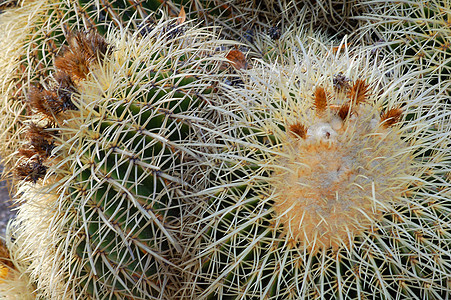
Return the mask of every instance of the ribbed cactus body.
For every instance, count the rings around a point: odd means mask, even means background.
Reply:
[[[443,1],[429,1],[425,2],[409,1],[372,1],[371,13],[366,18],[369,23],[368,28],[373,29],[379,37],[381,45],[388,45],[390,51],[394,51],[409,61],[410,68],[405,71],[407,72],[416,67],[422,72],[424,77],[430,78],[435,83],[440,83],[440,88],[449,88],[450,83],[451,65],[451,16],[451,1],[447,0]]]
[[[450,252],[449,209],[450,185],[449,176],[443,168],[450,163],[448,148],[449,113],[437,94],[433,95],[427,85],[414,77],[401,77],[398,64],[380,58],[369,50],[349,49],[345,46],[338,48],[293,32],[279,41],[281,49],[290,49],[277,56],[277,63],[258,62],[248,71],[243,71],[243,84],[236,86],[223,85],[225,98],[220,109],[230,118],[217,132],[224,144],[223,151],[209,157],[216,166],[211,177],[216,185],[216,193],[206,205],[199,204],[204,210],[199,221],[197,258],[190,263],[198,263],[197,275],[186,279],[197,298],[226,299],[359,299],[373,298],[394,299],[401,297],[423,299],[427,297],[441,299],[448,293],[451,270],[446,262]]]
[[[193,29],[187,24],[173,26],[175,21],[161,22],[144,34],[140,32],[131,33],[125,29],[114,31],[107,36],[106,44],[94,33],[69,35],[69,45],[55,59],[54,79],[49,79],[49,89],[30,91],[34,99],[32,133],[53,146],[50,155],[42,154],[34,144],[27,144],[20,152],[23,156],[19,166],[24,181],[21,185],[21,206],[11,232],[19,249],[18,257],[26,257],[31,262],[28,270],[40,296],[54,298],[135,299],[172,298],[182,287],[176,265],[184,252],[185,235],[183,222],[187,211],[183,200],[196,190],[203,153],[209,151],[202,141],[206,100],[203,95],[208,94],[218,77],[221,59],[217,54],[219,43],[214,34],[202,29]],[[55,105],[64,105],[52,94],[63,81],[73,83],[70,99],[73,106],[63,110],[56,109]],[[77,68],[65,68],[86,60],[86,73],[81,76]],[[25,173],[38,165],[43,165],[43,174]],[[43,212],[36,216],[36,208]]]

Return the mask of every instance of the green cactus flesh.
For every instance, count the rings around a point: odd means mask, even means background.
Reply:
[[[198,263],[197,274],[186,279],[196,297],[215,299],[388,299],[443,299],[448,292],[451,270],[448,263],[451,249],[449,219],[451,186],[448,172],[450,159],[448,150],[449,112],[440,100],[446,95],[428,93],[427,84],[414,77],[400,77],[399,65],[377,60],[369,50],[345,49],[338,52],[332,47],[294,33],[280,40],[290,51],[276,57],[284,63],[271,64],[262,62],[243,74],[243,86],[223,86],[225,98],[219,110],[226,111],[229,118],[217,131],[224,144],[223,151],[209,156],[216,166],[211,177],[218,187],[210,202],[198,204],[204,211],[198,223],[198,256],[186,266]]]

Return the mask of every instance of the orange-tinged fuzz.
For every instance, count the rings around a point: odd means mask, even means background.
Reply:
[[[4,282],[3,281],[2,279],[5,279],[7,277],[8,273],[8,268],[6,266],[2,265],[0,265],[0,283]]]
[[[10,268],[14,268],[14,266],[11,261],[9,252],[5,244],[1,241],[0,242],[0,283],[4,282],[3,281],[2,279],[6,279],[8,275],[8,269]]]
[[[303,138],[303,140],[306,136],[307,130],[303,125],[299,123],[296,123],[289,126],[289,133],[291,133],[294,137]]]
[[[316,110],[319,113],[321,113],[325,111],[327,107],[327,95],[324,88],[322,87],[318,87],[315,89],[314,98],[314,102]]]
[[[290,239],[296,239],[301,247],[314,253],[322,249],[336,249],[350,244],[355,237],[372,227],[374,223],[381,219],[388,206],[401,196],[406,187],[399,179],[398,169],[407,170],[411,164],[411,157],[406,155],[394,157],[397,148],[405,146],[397,134],[387,129],[375,108],[361,100],[360,105],[353,107],[354,114],[341,116],[342,110],[330,110],[329,114],[318,114],[316,119],[302,127],[303,139],[286,139],[283,152],[286,154],[276,162],[282,168],[274,171],[271,182],[275,190],[274,210],[283,227],[284,234]],[[368,86],[360,81],[353,86],[358,85],[366,95],[369,91]],[[394,118],[399,116],[400,110],[386,113]],[[296,126],[289,126],[290,132],[298,131]],[[315,96],[314,106],[318,109],[317,101]],[[325,94],[324,88],[320,93]],[[318,89],[314,94],[319,94]]]
[[[233,49],[228,53],[226,57],[230,62],[231,65],[235,68],[239,70],[240,69],[246,69],[247,67],[247,63],[245,55],[239,50],[237,49]]]
[[[356,105],[357,105],[366,101],[370,94],[370,92],[369,85],[364,81],[366,80],[357,79],[353,85],[352,85],[350,90],[349,93],[349,97],[352,102]]]
[[[348,116],[350,112],[350,105],[346,103],[340,106],[338,112],[338,116],[343,120],[345,120]]]
[[[65,47],[60,55],[55,58],[55,67],[61,72],[63,72],[68,75],[73,82],[77,83],[86,78],[86,77],[90,70],[91,65],[96,63],[109,53],[110,49],[104,38],[96,33],[77,32],[75,33],[71,33],[68,38],[69,46]]]

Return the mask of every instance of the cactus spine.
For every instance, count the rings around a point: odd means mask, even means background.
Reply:
[[[199,264],[197,276],[184,280],[192,283],[192,291],[197,298],[228,299],[359,299],[373,298],[394,299],[399,296],[418,299],[444,297],[448,293],[451,270],[446,262],[450,252],[449,203],[451,187],[448,173],[450,161],[448,148],[449,114],[439,95],[430,95],[427,84],[412,77],[401,77],[398,65],[380,59],[370,51],[340,47],[336,49],[293,32],[279,41],[287,51],[277,56],[278,63],[258,62],[250,71],[243,71],[243,86],[223,86],[225,99],[219,110],[226,111],[230,121],[216,130],[224,142],[223,151],[209,157],[215,166],[212,177],[216,182],[216,194],[207,205],[198,204],[204,211],[198,224],[198,253],[188,266]]]

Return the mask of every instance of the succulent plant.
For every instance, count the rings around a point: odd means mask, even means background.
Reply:
[[[0,55],[1,77],[1,101],[0,112],[5,119],[0,125],[1,131],[0,140],[4,141],[0,147],[0,154],[5,158],[6,170],[10,170],[17,160],[9,154],[16,152],[25,130],[23,124],[28,118],[29,111],[27,94],[32,87],[43,88],[54,69],[53,60],[56,55],[62,51],[70,32],[87,30],[105,35],[109,29],[113,27],[130,28],[138,30],[143,34],[153,31],[163,13],[155,14],[158,8],[169,10],[174,15],[179,15],[181,10],[180,1],[167,1],[164,5],[159,1],[145,1],[132,6],[129,2],[113,1],[101,4],[94,1],[83,1],[77,2],[69,1],[40,0],[23,2],[7,1],[4,6],[8,8],[0,15],[0,28],[4,37],[1,42],[3,51]],[[175,34],[176,21],[168,25],[167,31]],[[194,10],[194,4],[186,3],[187,12]],[[179,19],[186,19],[183,13]]]
[[[19,158],[14,171],[21,181],[17,185],[18,215],[9,228],[10,242],[15,248],[16,264],[27,268],[26,274],[36,289],[36,296],[55,299],[65,298],[126,299],[172,299],[182,285],[177,278],[179,271],[176,265],[184,254],[184,219],[189,211],[182,200],[206,183],[202,178],[201,162],[208,149],[202,139],[205,123],[204,116],[208,113],[206,97],[219,77],[225,60],[218,52],[221,45],[215,33],[173,20],[161,21],[144,31],[132,31],[127,27],[110,30],[105,39],[93,31],[66,33],[67,43],[53,60],[54,67],[41,83],[24,91],[31,110],[21,147],[15,154]]]
[[[317,36],[313,38],[293,31],[278,41],[285,53],[276,56],[277,62],[257,61],[251,70],[242,70],[242,85],[222,85],[222,95],[217,109],[226,115],[225,124],[209,132],[220,136],[224,146],[210,156],[212,188],[204,193],[211,201],[200,202],[195,212],[199,215],[193,246],[197,251],[185,266],[193,275],[186,278],[193,299],[427,299],[444,299],[449,292],[451,240],[450,216],[451,202],[449,131],[451,127],[449,106],[440,100],[446,95],[434,94],[434,88],[413,74],[403,75],[400,61],[381,57],[369,49],[349,48],[344,40],[339,48],[331,47]]]

